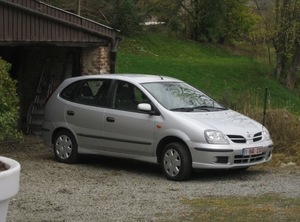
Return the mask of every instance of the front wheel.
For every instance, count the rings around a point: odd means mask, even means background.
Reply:
[[[66,163],[74,163],[78,161],[78,154],[77,147],[78,149],[77,143],[73,135],[73,134],[66,130],[62,130],[56,135],[54,140],[54,144],[53,149],[54,147],[54,152],[55,156],[59,162]]]
[[[163,150],[162,155],[162,169],[164,174],[168,179],[176,181],[181,181],[186,180],[190,177],[192,170],[192,162],[190,154],[187,147],[183,144],[181,143],[176,142],[168,144]]]

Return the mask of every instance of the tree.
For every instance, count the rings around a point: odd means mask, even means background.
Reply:
[[[243,41],[248,40],[253,33],[256,27],[259,20],[260,20],[258,15],[254,14],[251,6],[248,0],[225,0],[226,8],[226,12],[225,21],[223,22],[224,30],[224,41],[230,42],[235,41]]]
[[[252,13],[249,4],[249,0],[226,0],[222,1],[218,0],[195,0],[191,1],[183,0],[139,0],[138,5],[141,11],[148,14],[153,14],[158,16],[160,20],[166,22],[171,29],[171,32],[177,31],[181,36],[185,36],[190,39],[201,42],[224,43],[243,38],[248,35],[256,25],[257,21],[257,16]]]
[[[286,83],[286,87],[289,89],[293,89],[295,84],[297,80],[298,73],[300,69],[300,44],[298,44],[295,51],[290,68],[288,73],[287,74]]]
[[[278,0],[274,1],[258,0],[254,0],[257,10],[263,19],[266,29],[266,37],[272,42],[276,52],[276,64],[275,75],[278,80],[285,79],[285,84],[287,88],[291,90],[293,89],[297,79],[297,75],[300,69],[299,63],[300,63],[299,43],[300,41],[300,0]],[[266,16],[265,9],[267,7],[273,11],[268,11],[269,14],[273,14]]]
[[[133,1],[134,0],[123,0],[119,6],[117,12],[117,13],[114,24],[115,28],[120,29],[122,34],[127,35],[132,35],[138,29],[139,25],[139,21],[138,12],[136,6]]]
[[[194,11],[194,14],[198,13],[198,17],[200,14],[200,20],[199,29],[195,30],[198,34],[198,38],[197,40],[201,42],[220,43],[222,38],[223,39],[224,39],[225,27],[224,29],[225,25],[224,23],[226,16],[226,10],[227,6],[225,1],[212,0],[208,1],[199,1]]]
[[[77,0],[77,15],[80,15],[81,11],[81,0]]]
[[[49,4],[62,9],[87,18],[105,25],[112,25],[114,20],[118,4],[120,3],[120,0],[75,0],[77,1],[71,0],[44,0],[45,3]]]

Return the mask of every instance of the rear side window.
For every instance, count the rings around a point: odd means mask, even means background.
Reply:
[[[74,82],[76,83],[73,83],[69,85],[60,93],[60,97],[64,98],[65,99],[70,101],[72,97],[73,93],[76,88],[76,87],[78,84],[78,82]]]
[[[108,98],[108,93],[111,81],[109,80],[101,80],[98,79],[94,80],[88,80],[81,84],[76,91],[74,98],[74,102],[87,105],[107,107],[109,103]]]

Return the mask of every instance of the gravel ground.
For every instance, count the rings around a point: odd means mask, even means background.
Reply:
[[[168,181],[163,175],[158,165],[129,160],[95,156],[85,156],[78,164],[72,165],[57,163],[51,150],[44,146],[40,137],[32,135],[28,135],[24,144],[6,143],[0,143],[0,155],[15,159],[21,164],[20,190],[18,194],[11,200],[6,222],[28,221],[32,222],[37,221],[111,221],[180,221],[179,217],[190,212],[187,206],[182,204],[183,200],[206,196],[254,196],[270,193],[277,193],[285,197],[300,197],[300,170],[296,167],[280,169],[276,168],[256,167],[243,172],[229,171],[211,171],[195,172],[189,181],[181,182]]]

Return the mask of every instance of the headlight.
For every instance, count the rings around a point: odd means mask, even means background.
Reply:
[[[205,130],[204,134],[206,139],[207,143],[214,144],[229,144],[229,142],[227,138],[224,134],[219,131],[213,130]]]
[[[267,141],[271,139],[270,136],[269,132],[264,126],[262,130],[262,131],[264,139]]]

